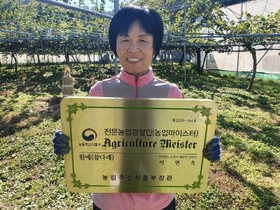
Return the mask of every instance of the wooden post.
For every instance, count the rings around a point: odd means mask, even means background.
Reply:
[[[74,89],[73,82],[74,84],[74,79],[71,75],[71,70],[69,66],[66,66],[64,72],[64,74],[62,80],[62,90],[63,98],[69,96],[73,96],[74,94]]]

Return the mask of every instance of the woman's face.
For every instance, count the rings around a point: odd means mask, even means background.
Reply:
[[[154,55],[153,42],[153,36],[147,33],[142,29],[136,20],[131,26],[128,32],[127,36],[117,36],[116,51],[120,62],[125,71],[136,76],[142,75],[147,72],[152,61]]]

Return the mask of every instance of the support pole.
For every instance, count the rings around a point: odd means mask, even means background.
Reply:
[[[112,16],[105,14],[90,10],[85,9],[75,6],[60,2],[51,0],[36,0],[43,3],[46,3],[61,7],[68,9],[70,9],[78,11],[85,13],[86,13],[102,17],[110,19],[112,19]]]
[[[118,12],[119,8],[119,0],[114,0],[114,14],[116,14]],[[115,75],[117,75],[119,70],[118,67],[118,59],[116,55],[114,59],[115,67]]]
[[[238,53],[237,64],[237,68],[236,77],[238,77],[239,71],[239,67],[240,53],[240,44],[238,47]],[[243,1],[241,4],[241,13],[240,14],[243,14]],[[241,16],[241,22],[242,20],[242,15]]]
[[[184,41],[184,56],[183,60],[184,72],[184,81],[185,85],[187,83],[186,78],[186,41]],[[186,14],[187,6],[185,1],[184,8],[184,39],[186,35]]]

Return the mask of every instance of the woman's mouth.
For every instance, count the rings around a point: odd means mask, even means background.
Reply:
[[[130,62],[137,62],[141,60],[140,58],[128,58],[126,59]]]

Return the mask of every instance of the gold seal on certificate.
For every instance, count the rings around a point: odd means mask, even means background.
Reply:
[[[217,107],[215,102],[211,100],[187,99],[133,99],[90,97],[67,97],[61,101],[61,114],[62,130],[65,135],[69,136],[71,149],[69,154],[65,155],[66,184],[69,190],[75,192],[97,192],[102,193],[135,192],[180,193],[178,192],[193,193],[206,191],[210,163],[202,156],[202,151],[205,146],[214,136],[217,113]]]

